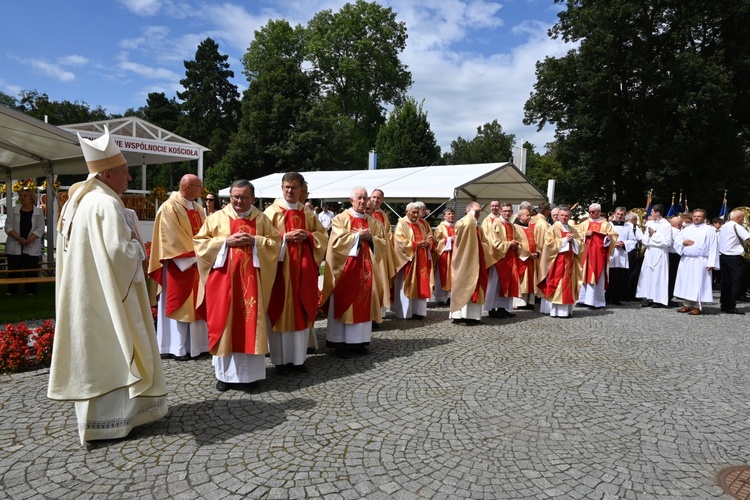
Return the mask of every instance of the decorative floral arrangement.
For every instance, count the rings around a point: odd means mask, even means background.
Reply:
[[[151,196],[158,199],[163,199],[167,197],[167,194],[166,189],[160,186],[156,186],[151,192]]]
[[[0,372],[11,373],[17,372],[34,367],[37,363],[46,366],[50,365],[54,335],[54,326],[50,320],[46,320],[43,325],[33,330],[29,329],[23,322],[16,325],[7,324],[4,330],[0,330]]]
[[[12,190],[15,192],[19,192],[24,189],[28,189],[35,190],[37,189],[37,185],[34,179],[28,179],[24,180],[18,180],[13,183]]]
[[[59,191],[61,184],[59,181],[53,183],[53,187],[55,191]],[[42,189],[46,191],[47,189],[47,182],[45,179],[42,184]]]
[[[5,195],[5,194],[7,190],[5,181],[2,181],[0,184],[0,194]]]

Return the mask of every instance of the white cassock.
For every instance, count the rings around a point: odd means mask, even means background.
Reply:
[[[644,256],[635,297],[648,299],[666,306],[669,302],[668,291],[669,270],[668,253],[673,244],[672,229],[668,221],[663,218],[658,221],[648,221],[642,242],[647,249]],[[653,235],[649,236],[649,227],[654,229]]]
[[[702,303],[713,302],[712,273],[708,268],[718,269],[719,265],[718,238],[714,228],[704,223],[699,225],[693,224],[680,231],[674,243],[674,249],[681,255],[675,286],[674,295],[682,299],[700,309]],[[686,239],[695,241],[693,245],[687,246],[683,245]]]

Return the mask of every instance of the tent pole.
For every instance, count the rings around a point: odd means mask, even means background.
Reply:
[[[55,217],[57,201],[55,188],[53,182],[53,170],[51,164],[47,163],[43,167],[46,179],[46,191],[47,201],[46,205],[47,247],[46,262],[51,263],[55,261],[55,241],[56,217]]]

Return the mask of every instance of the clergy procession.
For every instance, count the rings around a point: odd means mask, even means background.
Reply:
[[[490,214],[481,220],[482,207],[477,201],[443,211],[443,220],[433,229],[426,219],[425,203],[411,202],[393,225],[384,209],[385,193],[380,189],[352,188],[349,208],[320,219],[306,203],[308,186],[302,174],[291,172],[283,174],[279,197],[262,211],[256,207],[254,184],[242,179],[231,184],[227,206],[207,216],[198,202],[204,185],[198,177],[188,173],[156,215],[149,259],[131,215],[127,214],[120,197],[131,180],[125,159],[108,133],[95,140],[80,139],[90,173],[87,180],[74,186],[59,218],[57,326],[48,392],[49,398],[74,402],[81,442],[124,437],[135,427],[167,415],[166,385],[161,360],[189,361],[210,353],[218,391],[246,388],[266,378],[267,357],[279,376],[305,376],[307,354],[316,351],[315,319],[326,317],[326,348],[339,359],[368,354],[374,333],[386,319],[426,320],[429,302],[450,308],[446,315],[455,325],[478,325],[484,316],[505,321],[524,309],[562,319],[574,317],[577,306],[598,310],[638,300],[641,307],[670,308],[688,316],[702,315],[720,278],[722,313],[741,314],[736,301],[745,300],[744,253],[750,234],[743,225],[744,212],[734,210],[725,224],[707,225],[705,209],[668,218],[662,205],[654,205],[642,229],[635,214],[619,206],[606,218],[599,204],[591,204],[584,219],[574,223],[570,206],[523,202],[517,207],[497,199],[489,203]],[[147,278],[156,285],[156,327],[151,319]]]

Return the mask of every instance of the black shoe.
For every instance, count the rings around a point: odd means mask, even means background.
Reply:
[[[736,299],[737,302],[750,302],[750,298],[746,296],[741,296]]]
[[[425,316],[423,315],[414,314],[408,319],[417,320],[424,320],[425,318]]]
[[[680,305],[676,302],[672,301],[668,301],[668,303],[667,307],[677,307]]]
[[[613,301],[608,302],[608,304],[613,305],[622,305],[621,301],[617,300],[613,300]]]
[[[534,304],[527,304],[527,305],[519,307],[517,308],[520,310],[534,310],[535,308]]]
[[[275,365],[275,370],[277,374],[283,376],[288,375],[291,371],[290,367],[287,365]]]
[[[507,310],[501,308],[499,309],[493,309],[488,312],[488,316],[498,319],[503,319],[515,316],[515,315],[508,312]]]
[[[450,306],[451,302],[451,300],[449,297],[446,302],[446,305],[449,306]]]
[[[351,355],[348,351],[346,347],[336,347],[334,353],[335,356],[341,359],[347,359],[351,357]]]
[[[648,299],[641,304],[641,307],[653,307],[655,303],[650,299]]]
[[[310,355],[311,354],[315,354],[316,350],[314,347],[308,347],[306,351],[306,354]]]
[[[181,356],[175,356],[172,358],[176,361],[182,361],[182,362],[191,360],[191,356],[188,354]]]
[[[732,308],[734,309],[731,309],[723,311],[724,313],[729,314],[739,315],[743,315],[746,313],[743,311],[741,311],[736,308]]]
[[[308,367],[304,363],[300,365],[292,365],[292,370],[297,372],[300,373],[308,373],[309,371]]]
[[[221,392],[225,392],[229,390],[231,388],[230,384],[222,381],[217,381],[216,385],[216,389]]]
[[[160,354],[160,359],[165,360],[174,358],[173,357],[173,355],[169,353],[164,353]]]
[[[667,306],[663,304],[657,302],[653,302],[651,306],[652,308],[656,309],[663,308],[667,308]]]
[[[353,346],[351,349],[352,352],[358,355],[365,355],[369,354],[369,350],[366,346],[362,345],[357,345],[359,346]]]

